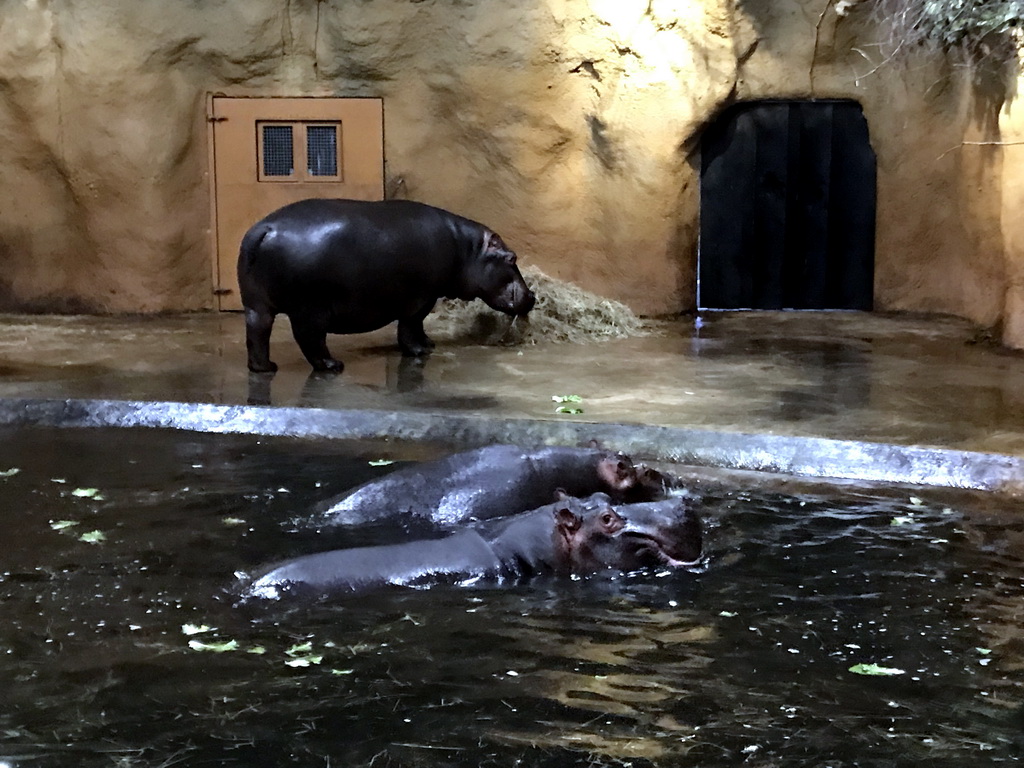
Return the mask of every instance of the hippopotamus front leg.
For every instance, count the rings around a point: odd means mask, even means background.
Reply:
[[[427,336],[423,324],[425,319],[437,302],[432,300],[422,308],[410,316],[398,320],[397,341],[403,355],[409,357],[417,357],[427,354],[435,347],[435,343]]]
[[[245,308],[246,344],[249,370],[258,373],[273,372],[277,370],[277,365],[269,360],[269,344],[275,315],[268,310],[261,310]]]
[[[332,356],[326,344],[326,338],[328,330],[328,318],[320,313],[303,313],[293,312],[290,316],[293,335],[302,353],[315,371],[321,372],[340,373],[344,369],[344,364]]]

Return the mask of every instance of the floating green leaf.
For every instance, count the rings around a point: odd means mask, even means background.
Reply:
[[[895,526],[910,524],[914,523],[914,518],[910,516],[897,516],[891,519],[890,525]]]
[[[857,674],[875,676],[892,676],[905,674],[904,670],[896,668],[885,667],[872,663],[864,663],[851,666],[848,671]]]
[[[79,538],[80,541],[88,543],[100,543],[106,540],[106,536],[101,530],[95,530],[82,534]]]
[[[368,465],[374,467],[388,466],[394,463],[394,460],[384,459],[376,459],[368,461]]]
[[[344,669],[344,670],[332,668],[330,669],[330,673],[335,676],[339,676],[353,674],[354,670],[352,669]]]
[[[992,650],[987,648],[977,647],[975,649],[978,653],[983,655],[987,655],[992,653]]]
[[[209,632],[213,630],[211,626],[204,624],[200,625],[190,624],[181,625],[182,632],[186,635],[194,635]]]
[[[262,655],[266,653],[266,650],[264,646],[254,646],[245,650],[246,652],[251,654],[258,655]]]
[[[17,474],[21,471],[20,468],[13,467],[6,470],[0,471],[0,478],[6,479],[13,476]]]
[[[214,652],[220,653],[223,652],[234,651],[238,649],[240,644],[235,640],[231,640],[219,642],[211,642],[207,643],[202,641],[193,639],[188,642],[190,648],[197,651]]]
[[[323,655],[309,655],[292,658],[286,661],[285,665],[296,668],[304,667],[308,667],[312,665],[319,665],[323,659]]]
[[[552,401],[558,403],[580,403],[583,399],[580,395],[572,394],[567,395],[552,395]]]
[[[69,520],[60,520],[56,521],[50,521],[50,528],[56,531],[61,531],[81,524],[77,521]]]
[[[231,526],[245,525],[246,521],[242,518],[230,517],[226,517],[221,520],[224,525]]]
[[[288,655],[294,657],[309,653],[312,649],[312,643],[310,642],[303,643],[294,645],[284,652]]]
[[[565,406],[564,405],[556,408],[555,411],[556,413],[576,415],[583,413],[583,409],[575,407]]]
[[[80,498],[88,498],[96,500],[103,500],[103,497],[98,488],[76,488],[71,491],[71,495]]]

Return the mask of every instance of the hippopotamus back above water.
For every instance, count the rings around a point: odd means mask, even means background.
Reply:
[[[358,487],[327,503],[314,520],[322,527],[359,524],[408,515],[426,518],[439,527],[449,527],[468,520],[482,520],[534,509],[550,502],[559,489],[571,496],[582,497],[599,492],[607,493],[616,501],[646,501],[663,497],[667,479],[655,470],[635,464],[626,456],[602,449],[555,446],[532,450],[512,445],[494,445],[403,468]]]
[[[326,333],[361,333],[378,329],[398,319],[398,343],[404,355],[419,356],[434,346],[423,330],[423,321],[439,298],[481,299],[494,309],[510,315],[526,315],[536,300],[516,267],[516,256],[493,231],[483,225],[432,206],[405,200],[373,201],[310,199],[283,206],[252,226],[242,239],[238,264],[238,280],[245,314],[248,368],[257,373],[277,370],[269,358],[269,341],[275,317],[281,312],[289,316],[296,342],[315,371],[341,372],[343,364],[332,357],[326,345]]]
[[[630,571],[648,567],[694,568],[700,564],[701,536],[699,519],[681,498],[656,503],[627,505],[614,509],[607,494],[595,494],[583,500],[562,495],[557,502],[535,510],[476,524],[442,539],[414,541],[401,544],[336,550],[300,557],[277,565],[255,580],[244,590],[243,599],[296,597],[317,598],[357,592],[387,585],[424,586],[439,582],[462,582],[490,578],[499,582],[518,581],[538,574],[585,575],[605,570]]]

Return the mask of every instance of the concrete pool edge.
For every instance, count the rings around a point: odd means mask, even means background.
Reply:
[[[0,425],[14,426],[160,428],[210,433],[353,440],[388,439],[438,443],[466,449],[503,441],[531,446],[550,444],[577,445],[593,440],[646,461],[663,461],[698,466],[770,472],[809,477],[902,483],[985,490],[1019,495],[1024,492],[1024,459],[1014,456],[938,448],[819,438],[718,431],[651,425],[514,418],[417,411],[349,410],[190,403],[185,402],[23,398],[0,400]]]

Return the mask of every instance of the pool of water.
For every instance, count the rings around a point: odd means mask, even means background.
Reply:
[[[518,586],[385,591],[324,605],[235,607],[236,572],[324,545],[304,522],[316,503],[428,452],[416,447],[203,435],[151,430],[65,430],[0,428],[0,503],[6,528],[0,553],[0,766],[515,766],[945,766],[1017,764],[1024,754],[1024,515],[1020,502],[989,495],[920,488],[808,485],[782,479],[701,472],[694,481],[702,500],[710,562],[705,573],[643,573],[578,580],[542,580]],[[382,526],[338,533],[329,546],[375,544],[407,534]]]

